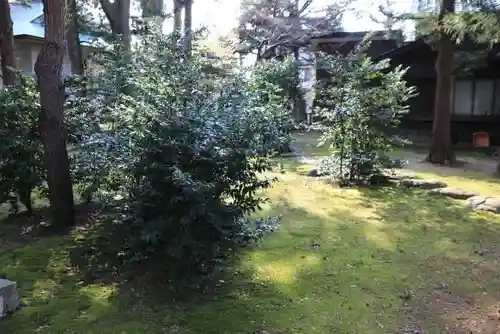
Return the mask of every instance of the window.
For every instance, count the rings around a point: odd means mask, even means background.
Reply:
[[[456,80],[454,87],[454,104],[453,113],[456,115],[471,115],[471,110],[472,88],[472,80]]]
[[[500,115],[500,80],[496,80],[495,86],[494,89],[494,100],[495,98],[494,107],[492,113],[498,115]]]
[[[482,79],[475,82],[475,89],[474,104],[473,115],[478,115],[482,116],[491,114],[491,111],[493,99],[493,80],[486,80]]]

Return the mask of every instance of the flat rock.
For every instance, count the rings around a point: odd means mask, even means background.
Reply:
[[[394,172],[388,171],[384,171],[384,175],[386,175],[390,180],[399,181],[405,179],[417,179],[417,176],[412,174],[392,173]]]
[[[314,168],[310,170],[307,174],[307,176],[312,177],[319,177],[320,175],[320,174],[316,168]]]
[[[469,198],[467,201],[467,206],[472,209],[474,210],[494,212],[495,213],[500,213],[500,198],[491,197],[483,196],[476,196]]]
[[[443,182],[435,180],[416,179],[412,179],[406,178],[401,180],[400,181],[400,185],[403,186],[410,188],[432,189],[441,188],[446,188],[447,184]]]
[[[467,201],[467,206],[472,209],[474,209],[481,204],[485,202],[488,197],[487,196],[483,196],[480,195],[469,198]]]
[[[20,305],[19,294],[18,296],[17,286],[16,282],[11,281],[6,279],[0,279],[0,318],[5,316],[7,313],[15,311]]]
[[[431,189],[426,191],[426,194],[433,195],[448,197],[455,199],[467,199],[472,197],[479,196],[479,194],[474,192],[459,188],[447,187],[445,188],[439,188]]]

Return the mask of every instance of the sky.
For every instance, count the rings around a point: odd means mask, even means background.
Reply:
[[[237,21],[239,10],[239,0],[194,0],[193,9],[193,25],[196,27],[205,26],[209,28],[212,36],[221,36],[225,35],[233,28],[237,25]],[[374,22],[370,19],[370,12],[381,18],[381,14],[377,15],[377,9],[379,4],[385,4],[387,0],[355,0],[351,7],[351,11],[344,15],[344,30],[349,31],[361,31],[383,29],[381,25]],[[414,7],[415,0],[391,0],[393,8],[396,12],[406,12],[411,11]],[[333,0],[314,0],[314,6],[321,7],[328,4],[332,4]],[[411,30],[412,24],[408,21],[403,28],[406,30]],[[169,3],[167,3],[167,11],[171,10]]]

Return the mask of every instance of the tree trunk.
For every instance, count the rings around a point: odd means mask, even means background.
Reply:
[[[430,151],[426,159],[428,162],[440,164],[454,164],[455,158],[451,143],[451,124],[452,104],[453,74],[453,61],[454,43],[451,36],[444,31],[443,20],[445,15],[454,12],[455,6],[455,0],[442,0],[440,9],[438,30],[439,36],[437,43],[437,59],[435,65],[437,79],[436,84],[433,129],[433,136]]]
[[[108,0],[100,0],[101,6],[110,24],[111,29],[113,34],[121,40],[125,50],[129,55],[131,46],[130,42],[131,40],[130,31],[130,0],[115,0],[113,3]]]
[[[16,68],[16,63],[14,51],[13,25],[10,13],[9,0],[0,0],[0,48],[1,70],[4,85],[11,85],[15,84],[15,71],[12,70]]]
[[[74,221],[74,207],[72,186],[69,168],[69,164],[63,120],[64,87],[61,78],[61,71],[65,50],[65,19],[66,11],[65,0],[43,0],[45,24],[45,40],[35,65],[35,72],[37,76],[41,102],[40,125],[41,135],[44,147],[44,160],[47,171],[47,181],[49,189],[49,198],[55,224],[61,226],[73,225]]]
[[[300,27],[300,20],[299,11],[300,5],[299,0],[295,0],[294,8],[293,13],[293,20],[296,21],[292,24],[295,25],[293,26]],[[299,48],[298,46],[294,46],[293,49],[293,56],[295,61],[299,62],[299,57],[300,55]]]
[[[67,0],[68,4],[67,36],[68,54],[70,59],[72,74],[83,76],[84,74],[84,70],[83,55],[78,32],[79,31],[78,18],[78,12],[76,2],[75,0]]]
[[[127,63],[131,61],[131,42],[130,19],[130,10],[131,0],[117,0],[118,5],[117,10],[118,22],[118,26],[115,31],[121,36],[123,44],[124,50],[126,54],[125,58]]]
[[[121,48],[118,52],[122,57],[121,61],[126,64],[130,64],[132,60],[131,49],[130,13],[130,0],[115,0],[113,3],[108,0],[100,0],[101,6],[110,24],[113,35],[120,42],[119,44]],[[126,84],[126,80],[123,75],[117,74],[117,92],[126,94],[130,93],[133,89],[131,86]]]
[[[190,58],[192,53],[192,37],[193,39],[192,32],[192,0],[184,0],[184,30],[185,46],[184,51],[187,58]]]
[[[173,0],[174,2],[173,15],[173,31],[176,35],[177,40],[180,34],[182,23],[182,4],[181,0]]]

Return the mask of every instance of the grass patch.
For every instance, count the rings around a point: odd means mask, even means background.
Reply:
[[[410,148],[406,148],[396,147],[391,155],[399,158],[411,160],[410,164],[403,170],[420,178],[433,179],[445,182],[452,187],[462,188],[489,196],[500,196],[500,179],[492,177],[491,173],[481,172],[470,170],[466,167],[457,167],[451,168],[428,164],[420,163],[424,158],[427,151],[422,149],[415,150]],[[320,157],[328,155],[333,151],[326,146],[316,147],[320,136],[320,132],[308,132],[294,133],[293,137],[295,144],[299,146],[305,153],[315,157]],[[487,159],[484,152],[478,150],[474,151],[457,151],[459,155],[477,159]]]
[[[85,283],[84,274],[72,256],[78,244],[88,235],[77,230],[64,235],[40,237],[3,245],[0,251],[0,275],[18,282],[24,307],[0,322],[0,333],[146,333],[252,333],[262,330],[272,333],[393,333],[408,326],[420,326],[430,333],[467,331],[487,333],[489,324],[498,322],[488,314],[500,299],[500,269],[497,262],[500,254],[500,219],[492,214],[468,212],[460,202],[423,196],[419,193],[398,188],[362,189],[336,189],[321,181],[300,175],[305,167],[284,158],[282,171],[272,174],[281,180],[265,192],[270,201],[258,215],[282,214],[282,225],[279,231],[270,235],[260,244],[250,248],[236,256],[232,263],[220,268],[208,290],[181,301],[172,299],[165,287],[142,278],[128,283],[117,279]],[[18,226],[8,223],[9,230],[0,237],[8,238]],[[484,325],[473,327],[472,320]]]

